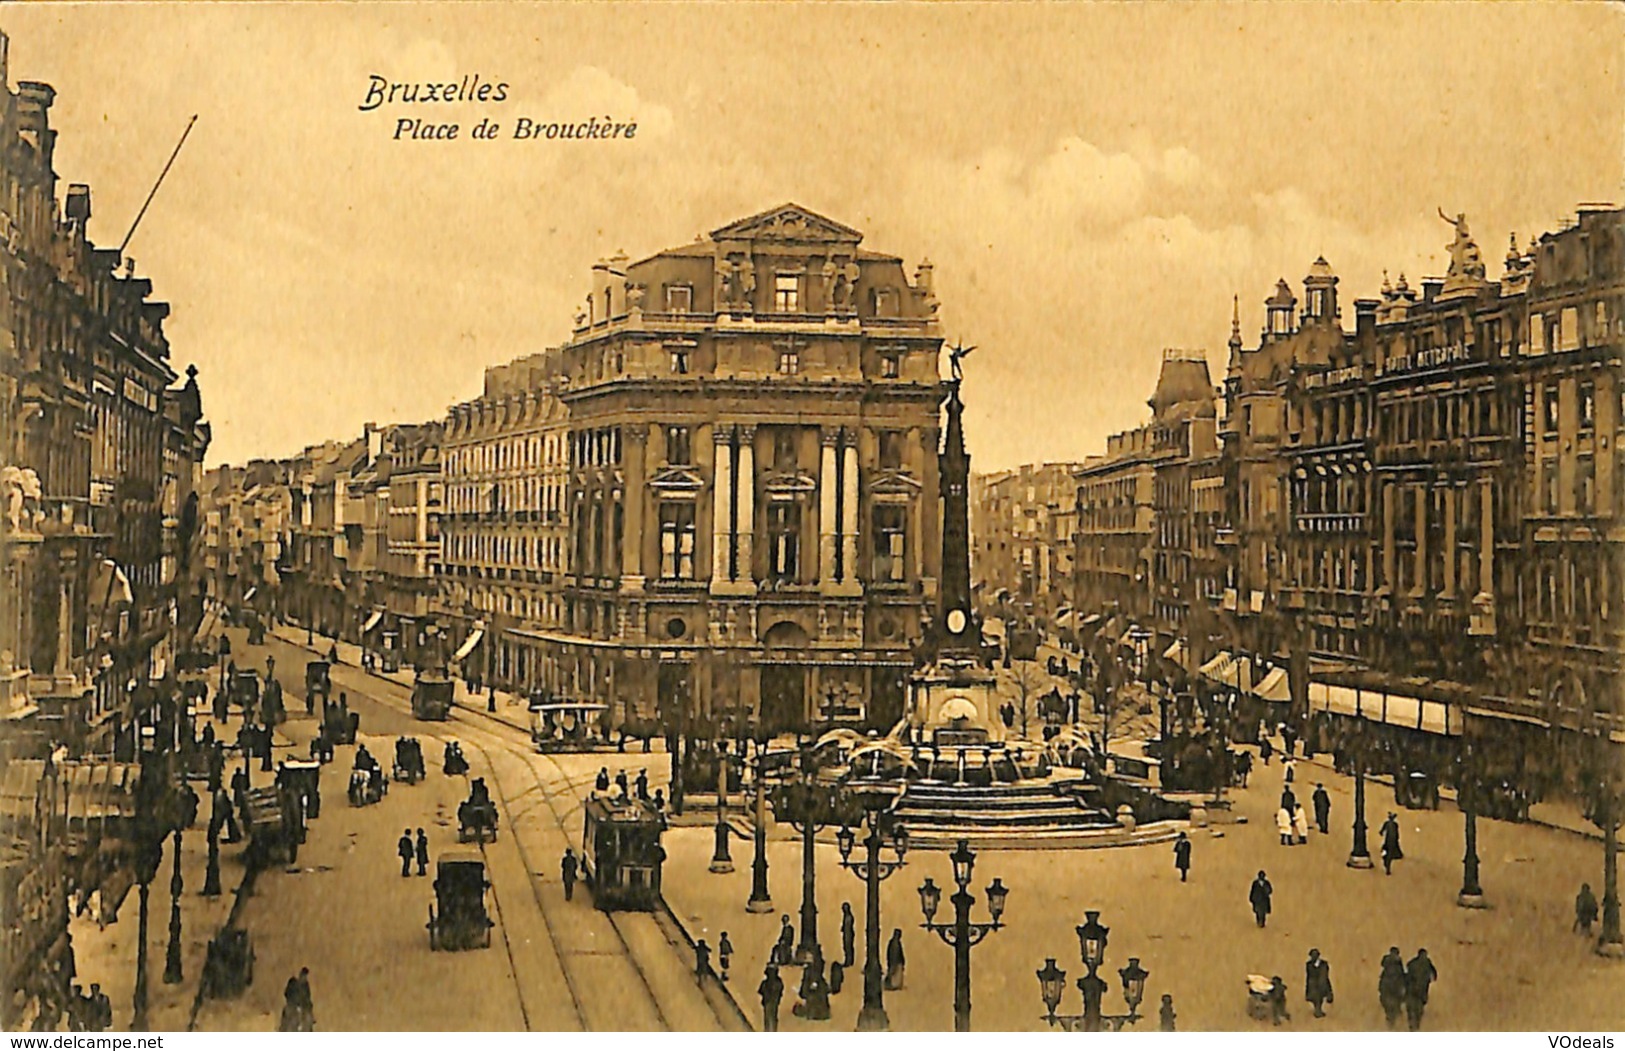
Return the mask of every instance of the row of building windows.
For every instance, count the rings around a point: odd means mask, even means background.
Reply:
[[[446,561],[450,563],[533,569],[554,572],[562,570],[563,538],[523,534],[509,535],[452,533],[445,537]]]
[[[562,434],[532,434],[492,440],[465,446],[449,446],[445,452],[444,471],[448,476],[465,475],[534,469],[541,466],[563,465],[561,457],[563,438]]]
[[[530,476],[479,483],[451,484],[447,486],[448,500],[446,511],[451,514],[501,514],[527,512],[539,512],[556,521],[563,516],[567,479]]]

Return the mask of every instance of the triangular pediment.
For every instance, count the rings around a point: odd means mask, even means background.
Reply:
[[[794,471],[771,472],[764,477],[763,488],[769,495],[784,498],[815,492],[817,488],[816,480],[809,473]]]
[[[793,203],[788,203],[756,215],[738,220],[711,233],[713,241],[777,240],[810,243],[837,243],[855,247],[862,239],[862,233]]]
[[[903,495],[912,496],[920,492],[923,486],[921,482],[905,472],[897,469],[887,469],[880,472],[871,485],[871,491],[878,495]]]
[[[704,481],[695,469],[684,467],[667,467],[657,472],[648,482],[648,487],[663,496],[691,495],[700,491],[704,486]]]

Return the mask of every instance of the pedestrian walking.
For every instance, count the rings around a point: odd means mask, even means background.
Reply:
[[[335,643],[330,646],[328,653],[328,660],[331,665],[337,666],[342,663]]]
[[[795,941],[795,931],[788,915],[784,913],[781,917],[781,926],[779,936],[773,951],[773,961],[782,966],[790,964],[793,958]]]
[[[851,904],[843,901],[842,906],[841,927],[842,961],[843,967],[850,967],[854,965],[855,959],[855,917]]]
[[[630,791],[629,780],[625,771],[621,770],[616,773],[614,780],[619,793],[620,798],[625,799],[629,797]]]
[[[900,990],[904,988],[906,962],[901,930],[895,928],[886,948],[886,966],[884,980],[885,989],[889,991]]]
[[[1573,930],[1582,932],[1587,935],[1591,935],[1591,929],[1598,916],[1598,903],[1588,883],[1583,883],[1575,903],[1575,921]]]
[[[100,984],[92,982],[90,988],[89,999],[89,1016],[87,1020],[89,1031],[100,1032],[110,1029],[113,1024],[113,1013],[109,996],[101,990]]]
[[[1260,757],[1265,766],[1269,765],[1273,749],[1269,736],[1265,735],[1260,738],[1259,751]]]
[[[595,779],[595,790],[601,793],[609,791],[611,782],[607,767],[601,767]]]
[[[634,784],[637,798],[641,801],[647,801],[649,798],[648,783],[648,775],[646,769],[640,769]]]
[[[1329,963],[1322,958],[1318,949],[1311,949],[1305,967],[1305,998],[1314,1007],[1314,1017],[1319,1018],[1325,1017],[1324,1005],[1333,1002],[1334,997],[1332,985],[1329,974]]]
[[[569,902],[573,897],[573,889],[579,872],[579,862],[572,848],[567,847],[561,860],[561,881],[563,886],[565,899]]]
[[[1393,861],[1402,859],[1403,855],[1400,842],[1400,830],[1396,813],[1390,812],[1381,828],[1382,842],[1381,854],[1386,876],[1391,874],[1391,868]]]
[[[401,877],[410,877],[411,864],[415,856],[414,844],[411,829],[405,829],[402,836],[398,842],[398,855],[401,859]]]
[[[1164,993],[1161,998],[1159,1030],[1163,1032],[1176,1032],[1176,1025],[1177,1015],[1174,1008],[1171,994]]]
[[[1289,785],[1294,782],[1296,763],[1289,753],[1284,753],[1282,764],[1283,772],[1284,784]]]
[[[1289,785],[1283,788],[1280,798],[1280,807],[1286,809],[1290,815],[1296,808],[1298,804],[1295,794]]]
[[[418,876],[426,876],[429,859],[429,843],[424,828],[418,828],[416,834],[415,848]]]
[[[1289,760],[1293,755],[1297,739],[1297,735],[1296,731],[1292,726],[1283,724],[1280,731],[1283,739],[1283,753]]]
[[[297,976],[290,976],[284,988],[284,1003],[278,1025],[278,1032],[300,1032],[302,1027],[300,1000]]]
[[[1181,883],[1186,882],[1191,862],[1191,855],[1192,845],[1185,832],[1180,832],[1173,846],[1176,868],[1180,874]]]
[[[695,955],[696,959],[695,974],[699,978],[715,975],[710,960],[711,950],[706,941],[702,939],[695,944]]]
[[[1407,994],[1407,975],[1403,958],[1398,947],[1393,946],[1381,961],[1381,971],[1378,988],[1379,998],[1389,1029],[1395,1028]]]
[[[1294,810],[1292,819],[1294,835],[1298,844],[1306,844],[1308,840],[1308,823],[1305,810],[1301,805],[1297,805]]]
[[[1272,1024],[1278,1027],[1285,1021],[1290,1020],[1290,1015],[1287,1007],[1288,987],[1282,978],[1278,975],[1271,978],[1272,985],[1267,995],[1270,1008]]]
[[[1241,751],[1236,762],[1236,768],[1240,781],[1240,787],[1246,788],[1253,765],[1251,752]]]
[[[1276,811],[1276,825],[1281,845],[1290,845],[1292,840],[1292,820],[1291,813],[1284,804]]]
[[[1411,1031],[1419,1031],[1426,1006],[1429,1001],[1430,985],[1438,978],[1438,972],[1428,956],[1426,948],[1419,948],[1417,954],[1406,966],[1406,985],[1405,1004],[1408,1026]]]
[[[720,977],[722,981],[728,981],[730,966],[734,950],[727,931],[723,931],[720,937],[717,952],[720,971]]]
[[[1321,834],[1328,834],[1331,803],[1329,795],[1326,791],[1323,784],[1317,783],[1312,799],[1316,823]]]
[[[830,965],[829,983],[829,990],[832,995],[839,994],[844,986],[845,967],[841,961],[833,961]]]
[[[779,1011],[784,991],[784,984],[776,964],[771,962],[766,966],[764,977],[757,990],[763,1013],[763,1028],[765,1032],[778,1032]]]
[[[1271,900],[1273,888],[1264,871],[1260,869],[1250,888],[1249,899],[1258,928],[1266,927],[1267,918],[1271,910]]]
[[[820,953],[815,952],[812,958],[803,969],[802,978],[798,992],[799,1000],[792,1010],[795,1015],[811,1021],[822,1021],[830,1019],[829,986],[824,976],[824,962]]]
[[[233,812],[233,806],[223,790],[218,790],[214,793],[211,809],[210,823],[216,836],[224,829],[226,834],[224,841],[229,844],[237,842],[240,837],[238,825]]]

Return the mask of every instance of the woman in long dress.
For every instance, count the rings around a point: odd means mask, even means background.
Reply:
[[[889,991],[901,990],[904,986],[905,970],[905,958],[902,940],[902,934],[900,929],[895,928],[886,949],[886,969],[884,981],[884,988]]]

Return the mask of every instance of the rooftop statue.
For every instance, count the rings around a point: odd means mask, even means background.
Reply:
[[[1487,273],[1478,247],[1472,239],[1464,213],[1458,213],[1453,220],[1439,208],[1439,217],[1455,227],[1455,240],[1447,247],[1452,257],[1446,279],[1471,279],[1483,281]]]

